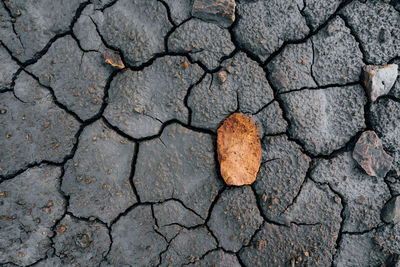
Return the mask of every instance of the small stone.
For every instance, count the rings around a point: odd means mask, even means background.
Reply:
[[[384,221],[387,223],[392,223],[390,222],[396,223],[400,222],[400,196],[396,196],[387,202],[382,210],[381,216],[383,221]]]
[[[192,15],[203,20],[218,24],[223,27],[229,27],[235,20],[235,9],[236,5],[235,0],[194,0],[192,11]]]
[[[227,79],[227,73],[224,71],[220,71],[218,74],[219,80],[222,82],[220,83],[224,83]]]
[[[393,160],[394,159],[383,150],[382,142],[379,138],[374,131],[365,131],[360,137],[355,146],[353,152],[353,157],[366,172],[368,175],[373,176],[384,177],[391,168]]]
[[[398,64],[389,64],[384,66],[367,65],[363,67],[364,82],[364,86],[366,87],[369,98],[372,102],[376,100],[379,96],[389,93],[395,82],[397,78],[398,72]]]
[[[78,234],[76,237],[75,241],[77,245],[83,248],[85,248],[89,246],[91,242],[91,241],[88,235],[86,234]]]
[[[255,181],[260,165],[261,153],[262,155],[261,144],[258,135],[257,128],[253,121],[245,115],[238,113],[234,113],[226,119],[217,131],[217,145],[218,159],[220,164],[221,174],[223,178],[228,185],[240,185],[251,184]]]
[[[105,62],[115,68],[121,69],[125,68],[125,66],[119,54],[115,52],[111,51],[108,51],[104,53],[103,56],[105,60]]]

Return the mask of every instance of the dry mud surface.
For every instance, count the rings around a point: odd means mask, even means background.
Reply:
[[[367,96],[361,74],[364,65],[400,64],[400,2],[396,0],[132,0],[1,0],[0,5],[0,266],[8,266],[339,266],[400,266],[400,77],[388,93],[371,102]],[[221,177],[216,152],[217,129],[228,116],[235,112],[247,114],[259,123],[262,152],[260,169],[253,184],[241,187],[227,186]],[[369,176],[352,157],[355,144],[365,131],[374,131],[393,162],[378,164],[391,169],[382,177]]]

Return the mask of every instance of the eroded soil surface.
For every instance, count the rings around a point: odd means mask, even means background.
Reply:
[[[400,64],[400,2],[396,0],[156,0],[1,0],[0,5],[0,266],[8,266],[339,266],[398,266],[400,253],[400,89],[399,77],[390,91],[371,102],[363,86],[362,73],[363,65]],[[235,112],[244,113],[258,123],[262,149],[261,164],[254,184],[240,187],[227,186],[221,178],[217,155],[217,129],[227,117]],[[391,168],[370,176],[353,158],[354,146],[365,131],[373,131],[379,139],[365,157],[376,165]],[[368,140],[363,140],[363,147],[369,148]]]

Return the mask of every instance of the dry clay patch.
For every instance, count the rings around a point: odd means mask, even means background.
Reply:
[[[1,2],[0,55],[3,60],[0,77],[0,121],[2,138],[0,156],[0,221],[8,231],[1,231],[0,263],[7,265],[61,266],[68,264],[112,266],[119,265],[265,266],[300,265],[368,266],[394,263],[400,247],[391,239],[398,234],[398,201],[395,197],[399,166],[397,127],[399,121],[398,78],[389,94],[369,103],[360,82],[361,67],[365,64],[384,64],[398,56],[398,11],[383,1],[287,1],[237,1],[236,15],[232,13],[234,1],[226,0],[228,9],[214,12],[209,0],[170,0],[160,1],[130,0],[82,2],[72,1],[53,8],[56,2],[43,0],[33,7],[28,2],[14,0]],[[226,117],[235,112],[245,113],[257,122],[262,146],[261,168],[253,185],[238,188],[226,186],[220,177],[216,154],[216,131]],[[393,158],[393,168],[385,178],[368,176],[352,158],[353,145],[365,129],[375,131],[382,140],[383,149]]]

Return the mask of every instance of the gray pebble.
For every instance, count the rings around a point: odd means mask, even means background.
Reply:
[[[373,102],[380,96],[388,94],[391,89],[396,81],[398,74],[398,64],[387,64],[389,65],[381,66],[367,65],[363,67],[364,84],[367,90],[368,95],[371,102]]]

